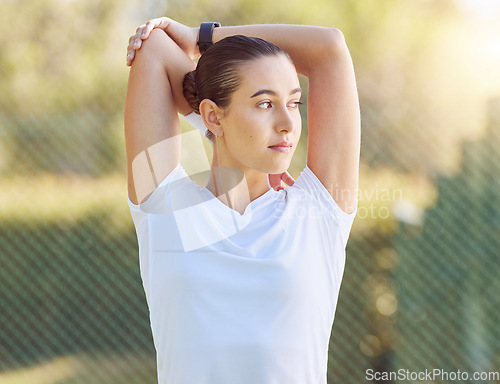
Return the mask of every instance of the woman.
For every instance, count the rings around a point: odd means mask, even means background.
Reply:
[[[359,106],[352,62],[342,34],[338,29],[290,25],[260,25],[213,28],[213,45],[202,54],[196,67],[193,60],[201,56],[197,45],[199,28],[190,28],[168,18],[159,18],[139,27],[129,42],[127,64],[131,66],[125,109],[125,129],[127,153],[129,203],[139,241],[141,274],[150,311],[151,325],[157,356],[159,382],[171,384],[296,383],[326,383],[328,344],[345,262],[345,248],[357,208],[357,198],[360,140]],[[178,114],[182,115],[195,126],[205,128],[214,148],[211,173],[207,186],[201,188],[191,180],[180,163],[180,132]],[[307,165],[295,182],[286,172],[300,137],[301,121],[298,107],[301,93],[297,73],[308,76],[308,144]]]

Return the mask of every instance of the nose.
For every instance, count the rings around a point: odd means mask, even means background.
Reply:
[[[291,115],[287,108],[286,108],[278,114],[277,119],[275,126],[276,130],[279,132],[285,131],[288,132],[292,131],[294,128],[293,123],[294,123]]]

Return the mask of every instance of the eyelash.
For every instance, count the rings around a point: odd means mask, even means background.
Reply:
[[[271,104],[271,102],[269,101],[265,101],[258,104],[259,107],[264,104]],[[295,104],[298,109],[298,106],[303,104],[302,102],[298,101],[291,104]],[[263,108],[266,109],[268,108]]]

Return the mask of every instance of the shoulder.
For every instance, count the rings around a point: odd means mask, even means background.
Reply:
[[[293,185],[286,188],[289,192],[290,198],[299,200],[303,203],[309,202],[320,206],[324,213],[328,213],[333,216],[348,217],[354,218],[357,212],[357,205],[352,213],[347,213],[342,210],[333,198],[331,194],[323,184],[315,173],[311,169],[307,164]]]
[[[167,213],[171,211],[172,202],[176,202],[184,196],[188,195],[190,191],[194,190],[197,185],[188,175],[183,167],[179,162],[174,169],[154,188],[153,192],[146,197],[143,201],[138,204],[133,203],[130,199],[128,199],[130,208],[133,211],[140,211],[146,213]],[[177,203],[176,205],[181,205],[181,203]]]

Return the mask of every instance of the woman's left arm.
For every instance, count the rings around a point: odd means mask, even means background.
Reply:
[[[223,27],[214,29],[214,41],[236,34],[259,37],[271,42],[289,53],[299,73],[309,77],[308,101],[308,146],[307,165],[322,183],[340,208],[347,213],[352,213],[357,205],[361,132],[359,102],[353,65],[350,54],[343,35],[339,29],[310,26],[294,25],[251,25],[247,26]]]
[[[315,66],[309,71],[308,116],[308,123],[309,131],[307,164],[323,184],[343,211],[347,213],[352,213],[357,205],[359,182],[359,168],[361,135],[359,102],[353,65],[347,46],[341,33],[336,31],[336,37],[328,45],[327,53],[323,59],[317,61]]]

